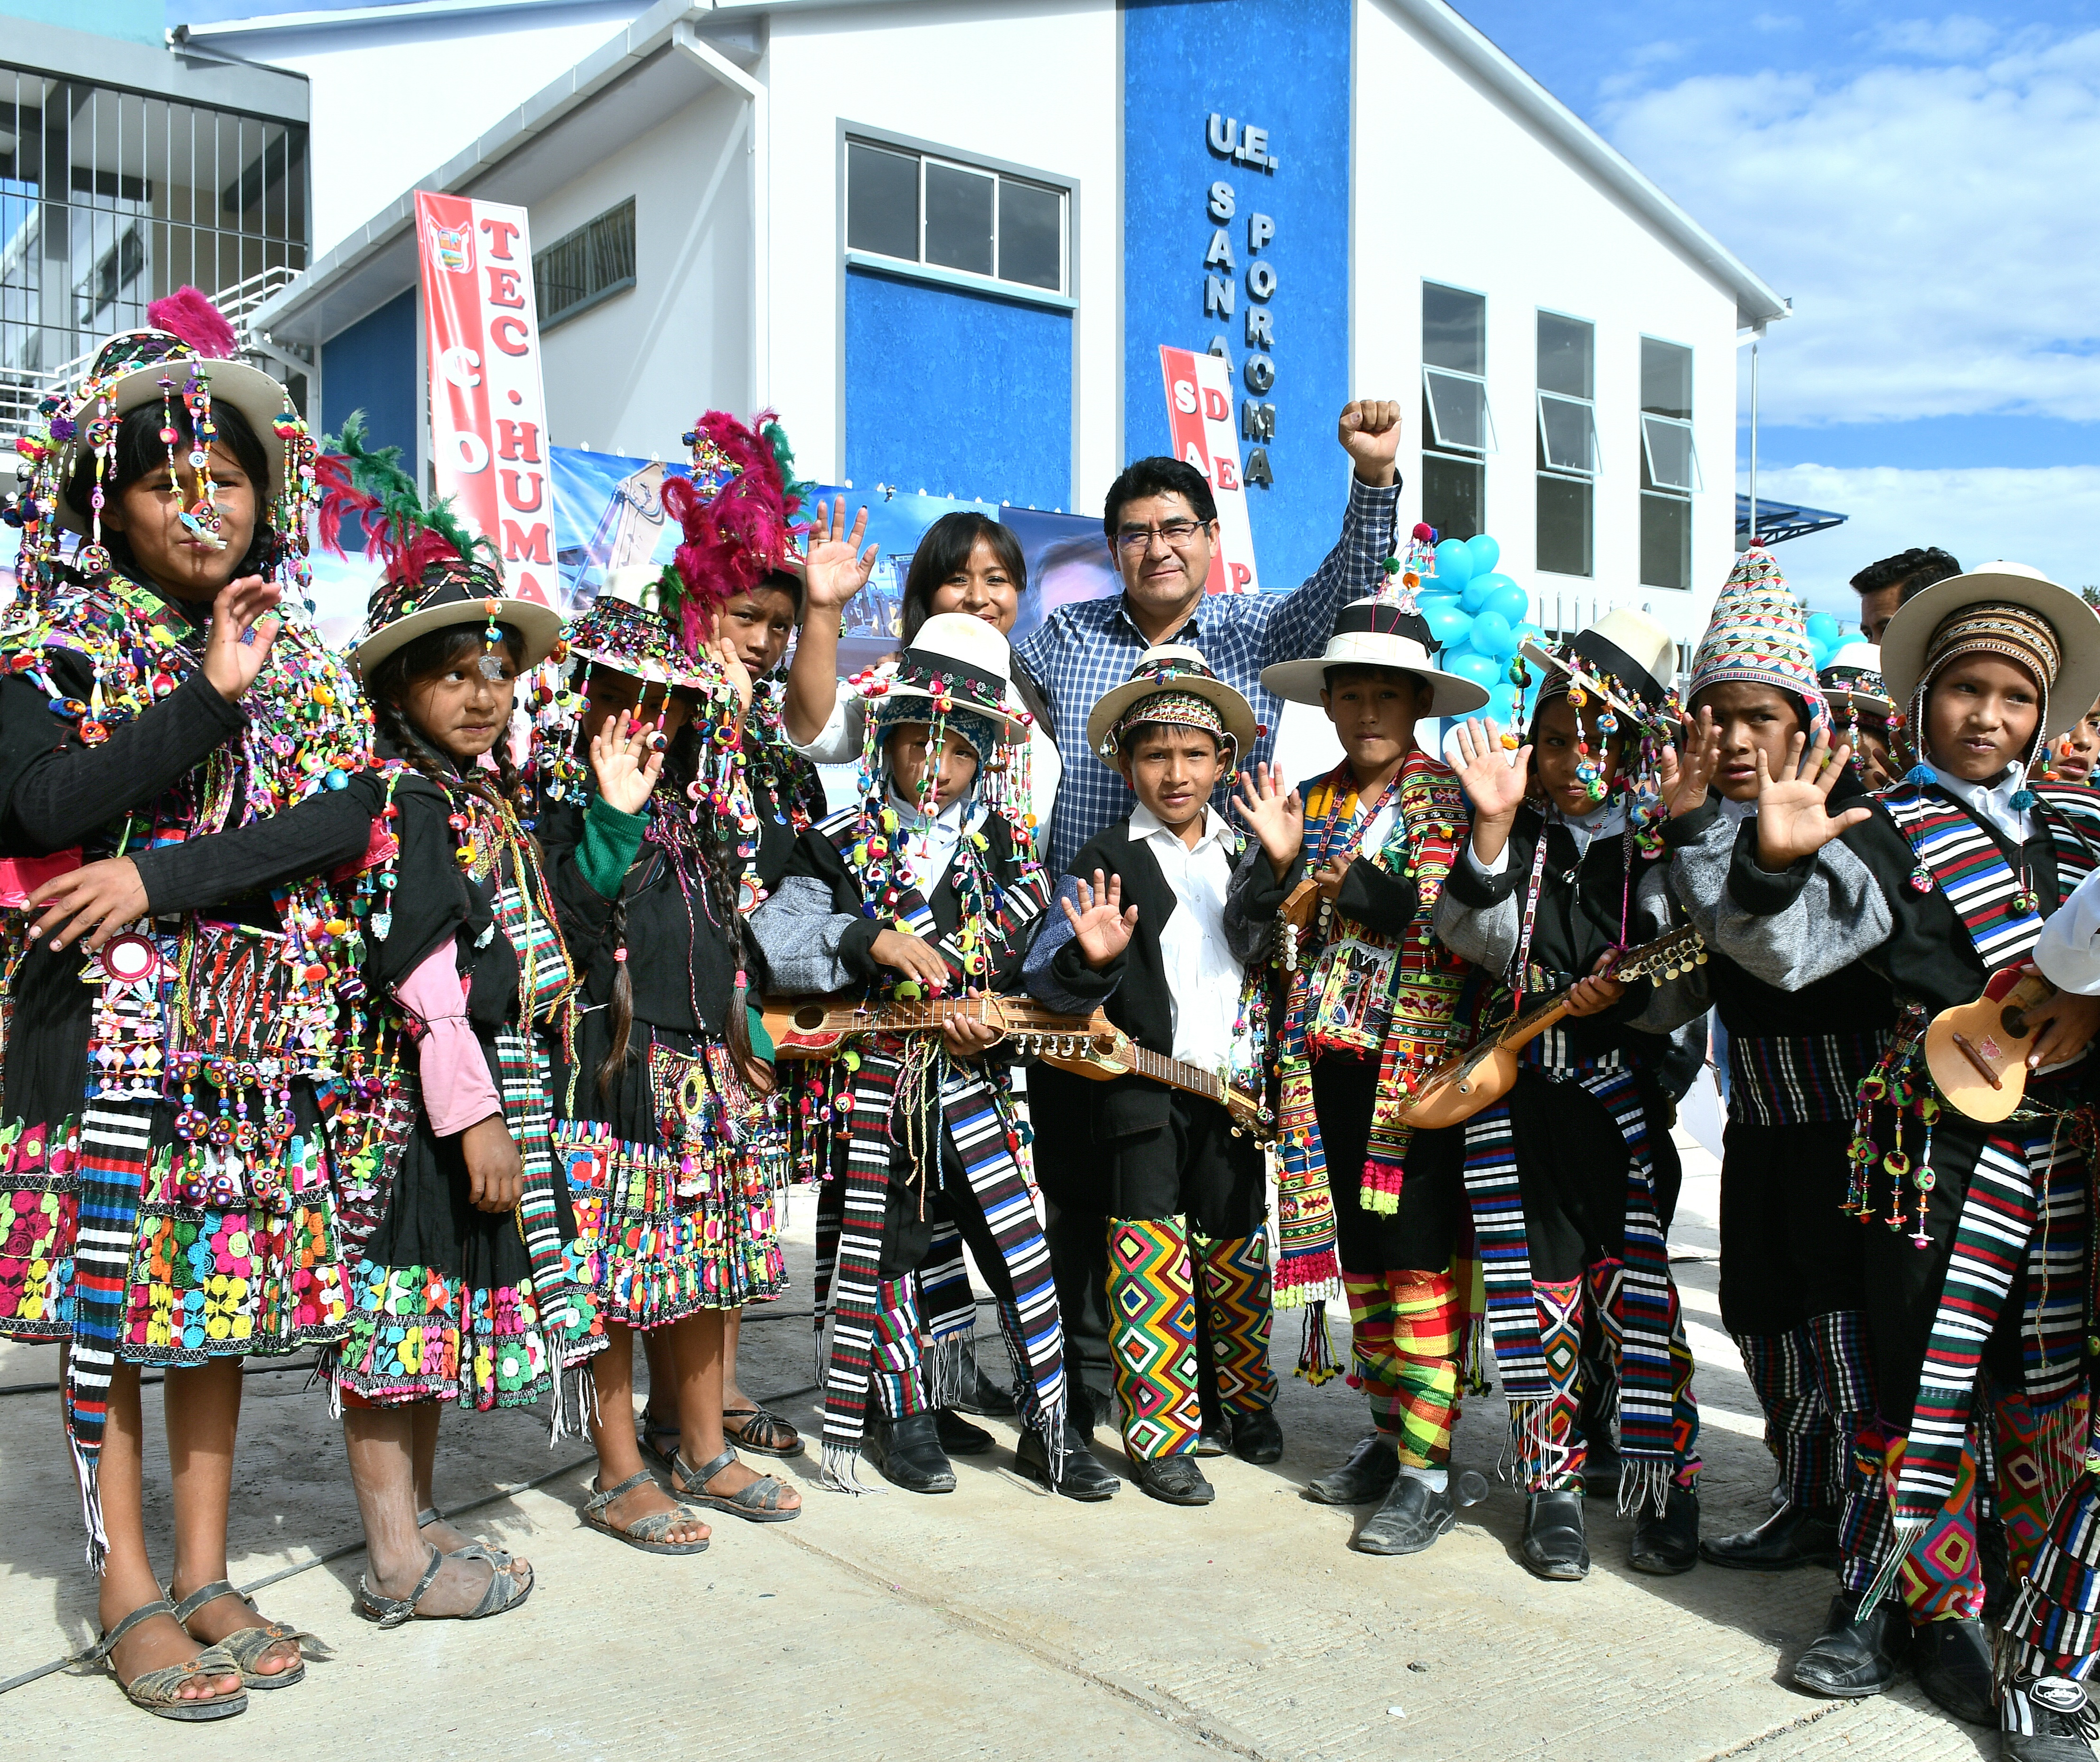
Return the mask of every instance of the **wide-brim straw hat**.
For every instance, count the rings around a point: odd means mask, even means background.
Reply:
[[[928,617],[899,656],[871,670],[859,687],[871,716],[884,722],[925,719],[959,709],[982,718],[995,725],[1005,744],[1026,740],[1032,722],[1012,684],[1011,649],[1004,634],[986,620],[964,613],[941,613]]]
[[[469,566],[455,560],[428,569],[421,581],[404,585],[383,579],[373,590],[364,628],[354,638],[350,666],[360,681],[395,651],[427,632],[452,625],[507,625],[518,632],[523,647],[520,670],[538,665],[551,654],[562,631],[560,614],[549,605],[503,594],[501,580],[479,565]]]
[[[1884,633],[1880,647],[1882,678],[1897,705],[1908,707],[1917,691],[1933,638],[1947,619],[1968,607],[1993,603],[2014,605],[2040,615],[2054,632],[2062,659],[2054,680],[2044,680],[2047,711],[2038,732],[2045,739],[2073,726],[2100,696],[2100,618],[2080,595],[2025,564],[1999,560],[1927,587],[1899,607]]]
[[[1464,715],[1488,704],[1491,693],[1479,682],[1440,669],[1432,661],[1429,629],[1420,616],[1392,601],[1372,598],[1345,606],[1338,616],[1335,629],[1320,656],[1274,664],[1263,669],[1259,678],[1263,688],[1288,701],[1320,705],[1329,669],[1341,667],[1372,667],[1401,671],[1418,678],[1432,689],[1429,717]]]

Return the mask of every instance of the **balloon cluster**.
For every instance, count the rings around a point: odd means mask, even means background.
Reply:
[[[1423,576],[1416,602],[1440,651],[1439,661],[1445,669],[1489,689],[1491,696],[1485,713],[1507,728],[1527,722],[1537,691],[1535,666],[1527,687],[1511,682],[1511,667],[1524,642],[1545,643],[1541,626],[1528,620],[1529,595],[1524,588],[1498,568],[1501,547],[1493,537],[1483,533],[1466,540],[1446,539],[1435,545],[1435,573]]]
[[[1843,627],[1833,614],[1820,611],[1809,613],[1806,620],[1806,629],[1811,651],[1814,668],[1819,674],[1829,664],[1831,658],[1844,643]]]

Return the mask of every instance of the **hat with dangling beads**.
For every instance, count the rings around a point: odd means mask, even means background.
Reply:
[[[201,290],[188,285],[148,306],[148,327],[121,333],[102,343],[77,386],[47,395],[38,406],[42,431],[17,441],[18,456],[30,467],[29,486],[1,517],[23,531],[21,573],[29,577],[62,562],[90,580],[109,574],[114,562],[102,538],[106,484],[113,481],[118,432],[126,416],[158,401],[170,479],[183,495],[183,523],[197,542],[224,548],[210,454],[216,435],[214,408],[237,409],[256,436],[265,458],[268,482],[258,488],[279,546],[271,564],[289,558],[302,595],[311,581],[306,563],[307,504],[315,494],[313,441],[283,384],[235,355],[240,342],[232,325]],[[75,504],[70,479],[88,458],[94,461],[95,483],[84,506]],[[178,401],[192,436],[188,453],[179,457]],[[87,539],[65,556],[62,530]]]
[[[1806,709],[1811,745],[1827,737],[1830,726],[1829,710],[1819,685],[1802,603],[1791,593],[1769,550],[1754,544],[1740,555],[1715,602],[1709,624],[1695,653],[1685,700],[1688,704],[1710,687],[1732,682],[1767,686],[1800,699]]]

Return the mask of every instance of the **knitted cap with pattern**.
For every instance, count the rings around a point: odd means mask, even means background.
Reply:
[[[1829,728],[1829,710],[1819,686],[1802,606],[1789,589],[1769,550],[1754,545],[1740,555],[1715,603],[1710,622],[1696,651],[1685,696],[1688,709],[1703,690],[1723,682],[1765,684],[1802,699],[1809,713],[1811,742]]]

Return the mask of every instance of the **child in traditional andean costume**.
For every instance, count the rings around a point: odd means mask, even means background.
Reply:
[[[1023,1433],[1016,1459],[1022,1471],[1075,1497],[1105,1497],[1114,1485],[1068,1429],[1061,1331],[1047,1252],[1018,1152],[1020,1138],[991,1026],[924,1001],[1019,990],[1022,955],[1050,894],[1026,828],[1004,788],[1008,749],[1027,739],[1026,713],[1012,700],[1005,639],[983,620],[948,613],[929,618],[899,659],[856,679],[870,700],[862,799],[805,832],[788,874],[751,921],[775,986],[789,995],[848,991],[942,1030],[859,1035],[832,1062],[814,1123],[827,1179],[819,1212],[818,1324],[827,1332],[823,1476],[827,1485],[852,1490],[861,1449],[893,1484],[928,1494],[955,1485],[935,1421],[971,1351],[975,1309],[958,1251],[933,1258],[942,1225],[957,1231],[990,1288],[1014,1372]]]
[[[1195,1455],[1202,1427],[1200,1380],[1211,1376],[1234,1452],[1251,1463],[1275,1462],[1283,1449],[1268,1353],[1272,1315],[1264,1155],[1248,1118],[1231,1112],[1225,1098],[1233,1089],[1257,1101],[1265,1089],[1266,1032],[1259,974],[1250,986],[1246,968],[1266,947],[1298,837],[1295,802],[1266,770],[1238,806],[1263,836],[1251,840],[1208,805],[1213,790],[1255,740],[1255,715],[1244,697],[1215,678],[1194,649],[1171,644],[1147,651],[1128,682],[1105,694],[1090,713],[1089,744],[1137,793],[1138,806],[1080,850],[1026,963],[1031,994],[1061,1013],[1085,1015],[1100,1005],[1136,1044],[1220,1086],[1215,1094],[1193,1093],[1136,1073],[1088,1087],[1087,1126],[1109,1181],[1108,1282],[1110,1349],[1127,1458],[1143,1491],[1171,1504],[1206,1505],[1215,1496]]]
[[[1930,1587],[1940,1623],[1971,1622],[1983,1600],[1974,1525],[1979,1463],[1993,1462],[2014,1593],[1994,1651],[2002,1755],[2013,1762],[2089,1762],[2097,1721],[2086,1687],[2100,1644],[2100,1488],[2089,1464],[2093,1039],[2100,998],[2058,991],[2024,1010],[2033,1040],[2020,1105],[2008,1111],[1951,1041],[1952,1064],[1928,1060],[1924,1031],[1937,1013],[2005,991],[2031,960],[2058,907],[2095,868],[2100,816],[2089,789],[2027,782],[2041,747],[2100,695],[2100,621],[2078,596],[2019,564],[2001,563],[1928,587],[1898,611],[1882,643],[1882,671],[1920,762],[1873,804],[1831,812],[1834,767],[1813,766],[1767,788],[1736,844],[1728,890],[1810,979],[1861,960],[1887,978],[1903,1010],[1892,1045],[1859,1085],[1847,1205],[1864,1223],[1864,1305],[1879,1410],[1860,1442],[1869,1467],[1846,1512],[1840,1597],[1814,1654],[1879,1687],[1908,1645],[1913,1577]]]
[[[1589,1450],[1611,1443],[1601,1430],[1617,1389],[1620,1510],[1635,1516],[1630,1564],[1653,1574],[1688,1571],[1697,1561],[1697,1415],[1691,1389],[1692,1360],[1665,1243],[1679,1178],[1661,1074],[1670,1031],[1700,1012],[1668,977],[1622,983],[1608,974],[1621,952],[1660,938],[1674,923],[1655,818],[1657,767],[1677,719],[1663,681],[1674,649],[1667,631],[1644,614],[1614,611],[1555,653],[1527,645],[1528,664],[1546,667],[1526,744],[1512,755],[1493,724],[1464,723],[1457,735],[1473,828],[1434,911],[1438,938],[1499,981],[1509,1013],[1565,990],[1567,1015],[1524,1046],[1515,1087],[1466,1122],[1466,1184],[1485,1283],[1488,1330],[1511,1417],[1515,1466],[1526,1491],[1524,1563],[1542,1579],[1581,1579],[1589,1570],[1582,1504]]]
[[[1454,1525],[1457,1505],[1485,1491],[1477,1473],[1450,1485],[1451,1433],[1458,1416],[1470,1280],[1458,1255],[1465,1206],[1461,1129],[1412,1130],[1398,1118],[1414,1080],[1470,1040],[1473,969],[1431,936],[1433,907],[1466,834],[1467,806],[1456,774],[1415,741],[1418,720],[1467,714],[1489,702],[1487,689],[1431,664],[1428,632],[1411,599],[1427,557],[1413,554],[1392,596],[1346,607],[1322,656],[1266,669],[1264,683],[1286,700],[1319,704],[1331,722],[1346,755],[1330,773],[1303,784],[1304,836],[1293,868],[1294,946],[1277,964],[1282,994],[1279,1304],[1308,1304],[1308,1376],[1324,1376],[1325,1302],[1347,1295],[1353,1384],[1367,1398],[1374,1429],[1343,1464],[1309,1483],[1308,1497],[1334,1505],[1383,1501],[1351,1543],[1361,1552],[1396,1556],[1424,1550]]]

